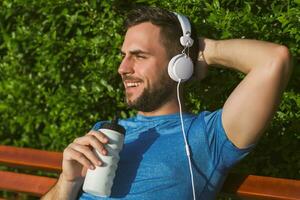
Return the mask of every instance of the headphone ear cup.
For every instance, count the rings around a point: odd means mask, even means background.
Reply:
[[[184,54],[178,54],[171,59],[168,65],[168,73],[171,79],[177,82],[181,79],[182,83],[183,82],[187,80],[192,76],[193,72],[193,63],[190,57],[189,57]]]
[[[175,75],[174,71],[173,67],[174,69],[174,65],[176,61],[180,55],[181,54],[177,55],[173,57],[172,58],[169,62],[168,67],[168,73],[171,79],[177,82],[179,81],[178,77]]]

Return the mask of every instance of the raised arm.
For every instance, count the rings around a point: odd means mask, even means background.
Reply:
[[[215,64],[235,69],[248,75],[245,77],[234,90],[226,101],[223,108],[222,120],[225,131],[229,139],[239,148],[244,148],[256,142],[271,119],[279,103],[284,89],[288,82],[292,69],[290,62],[290,57],[288,49],[284,46],[272,43],[254,40],[239,39],[227,40],[221,40],[217,41],[208,39],[203,39],[204,49],[202,54],[205,61],[208,65]]]

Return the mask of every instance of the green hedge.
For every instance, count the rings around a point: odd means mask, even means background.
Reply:
[[[294,57],[294,72],[279,109],[269,128],[254,152],[237,167],[235,171],[292,178],[300,178],[300,154],[299,150],[300,142],[300,92],[299,82],[300,72],[298,68],[300,51],[300,0],[216,0],[212,1],[204,0],[175,0],[171,2],[167,0],[142,0],[128,1],[106,0],[74,1],[68,0],[55,1],[37,0],[33,1],[21,0],[2,0],[0,6],[0,143],[3,144],[53,150],[61,150],[76,137],[85,134],[95,122],[101,119],[111,119],[115,112],[120,112],[122,117],[132,116],[134,112],[127,109],[123,102],[123,88],[119,77],[116,72],[121,59],[119,51],[123,38],[124,31],[122,27],[125,12],[136,5],[156,5],[188,15],[196,25],[199,35],[216,39],[239,38],[253,38],[281,43],[289,47]],[[193,113],[204,109],[213,110],[221,107],[227,97],[243,76],[237,73],[220,69],[213,69],[208,77],[201,83],[189,84],[186,96],[187,104]]]

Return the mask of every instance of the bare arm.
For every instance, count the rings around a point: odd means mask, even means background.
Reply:
[[[215,41],[215,40],[204,39],[205,49],[204,47],[203,56],[207,64],[216,64],[235,69],[246,74],[246,76],[234,90],[226,101],[223,108],[222,122],[228,138],[239,148],[244,148],[256,142],[261,135],[264,129],[272,117],[280,101],[280,98],[286,85],[287,85],[292,68],[290,64],[290,57],[288,49],[283,46],[267,42],[252,40],[248,40],[240,39]]]
[[[82,180],[74,181],[69,181],[64,178],[63,174],[61,174],[58,181],[54,187],[46,194],[40,199],[45,200],[51,200],[55,199],[60,200],[72,200],[76,199],[77,196],[83,181]]]
[[[82,185],[88,168],[93,170],[96,166],[100,166],[102,163],[94,153],[92,150],[93,148],[97,150],[104,155],[107,155],[107,150],[103,147],[108,141],[108,139],[103,133],[95,131],[91,131],[83,137],[76,138],[63,152],[63,157],[62,172],[55,186],[46,194],[42,198],[42,200],[75,200]]]

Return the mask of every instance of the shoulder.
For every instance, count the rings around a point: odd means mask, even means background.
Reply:
[[[196,115],[196,117],[194,121],[194,124],[199,124],[203,125],[205,129],[216,128],[223,128],[222,123],[222,109],[217,109],[219,110],[211,111],[206,111],[208,110],[203,111]]]

